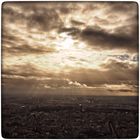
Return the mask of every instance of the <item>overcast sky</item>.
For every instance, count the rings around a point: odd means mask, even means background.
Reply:
[[[138,35],[137,4],[133,2],[63,2],[45,2],[41,3],[29,2],[20,2],[16,3],[12,2],[3,3],[2,19],[2,68],[2,72],[4,91],[12,93],[16,92],[19,93],[35,93],[35,92],[39,93],[43,92],[62,93],[89,94],[108,95],[106,94],[117,95],[136,95],[138,86]]]

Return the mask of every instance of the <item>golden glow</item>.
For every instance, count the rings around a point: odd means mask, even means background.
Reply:
[[[71,46],[72,48],[73,42],[73,41],[71,37],[66,37],[63,42],[60,42],[60,45],[62,45],[62,47],[70,49]]]
[[[3,33],[4,35],[2,39],[3,58],[3,72],[10,72],[9,77],[25,79],[21,73],[26,73],[28,76],[27,80],[32,80],[31,76],[38,77],[36,80],[40,80],[44,88],[57,88],[57,86],[63,88],[72,88],[97,89],[97,87],[104,90],[111,89],[128,89],[127,84],[121,84],[125,81],[127,83],[136,81],[135,77],[137,62],[132,60],[131,57],[138,52],[132,49],[136,47],[134,35],[137,22],[135,18],[137,13],[135,5],[131,5],[130,10],[126,4],[120,4],[125,7],[127,12],[125,12],[119,7],[115,7],[120,9],[117,13],[113,4],[101,3],[101,4],[97,2],[93,4],[89,2],[84,4],[76,3],[74,4],[70,2],[65,5],[56,5],[50,3],[46,5],[38,4],[34,4],[30,7],[24,5],[8,3],[4,5]],[[43,82],[49,79],[42,79],[42,75],[46,78],[50,78],[50,83],[44,84]],[[122,57],[127,54],[129,58],[125,59],[117,57],[122,55]],[[127,70],[128,77],[124,76]],[[130,89],[134,88],[129,85]],[[63,79],[61,78],[67,76]],[[132,39],[132,41],[128,42]]]

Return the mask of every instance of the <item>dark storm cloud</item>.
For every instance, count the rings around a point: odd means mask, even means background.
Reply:
[[[50,29],[54,29],[57,28],[62,25],[62,23],[61,19],[60,19],[58,14],[53,10],[52,9],[50,10],[45,11],[47,10],[45,9],[41,9],[40,11],[36,10],[33,11],[33,15],[32,13],[31,15],[27,17],[29,27],[36,26],[34,27],[38,27],[43,30],[47,30],[46,31]]]
[[[116,33],[110,33],[104,30],[99,27],[88,27],[82,30],[79,29],[75,27],[68,28],[64,28],[60,29],[60,32],[66,32],[70,35],[71,35],[76,38],[82,40],[80,41],[85,41],[88,45],[89,43],[88,47],[99,50],[104,50],[117,49],[131,51],[137,51],[138,49],[138,41],[137,26],[134,30],[131,35],[125,33],[127,30],[127,28],[131,28],[130,26],[120,27],[116,29]],[[125,32],[124,31],[125,29]]]
[[[3,17],[4,23],[8,22],[8,21],[12,23],[18,23],[26,25],[29,28],[37,28],[41,30],[46,31],[57,28],[62,25],[62,22],[58,14],[55,10],[56,9],[50,9],[44,6],[45,7],[40,7],[35,4],[29,3],[24,5],[24,2],[22,7],[21,3],[20,5],[19,3],[15,4],[9,3],[5,3],[3,6]],[[18,6],[19,10],[16,9]]]
[[[137,36],[131,36],[125,35],[125,36],[121,34],[109,33],[103,30],[98,30],[91,28],[88,28],[84,29],[81,33],[81,39],[86,41],[86,42],[90,44],[91,48],[93,46],[95,48],[103,50],[106,49],[124,49],[133,51],[138,49],[138,40]]]

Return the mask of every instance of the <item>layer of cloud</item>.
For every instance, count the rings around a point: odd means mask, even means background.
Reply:
[[[101,70],[91,69],[81,69],[70,71],[72,72],[68,74],[68,77],[72,80],[76,80],[81,83],[86,84],[88,86],[94,86],[100,84],[98,85],[107,84],[119,84],[123,83],[128,84],[137,84],[138,76],[138,66],[134,65],[136,64],[131,64],[123,62],[118,62],[115,60],[107,60],[109,61],[102,65]]]
[[[22,5],[19,3],[5,3],[3,6],[3,22],[4,24],[8,22],[16,24],[24,24],[28,29],[33,28],[38,28],[39,30],[48,31],[48,30],[57,28],[62,25],[62,22],[55,10],[49,8],[44,6],[38,6],[37,4],[29,3],[28,4],[22,3]]]
[[[102,49],[100,50],[109,49],[107,50],[112,49],[123,49],[131,51],[137,51],[138,47],[138,41],[137,34],[129,36],[125,35],[125,36],[121,34],[115,34],[107,33],[106,31],[93,29],[91,28],[86,28],[88,29],[83,30],[81,34],[81,36],[82,40],[83,40],[87,41],[90,45],[92,47],[95,49]]]
[[[130,52],[133,51],[133,52],[138,50],[138,23],[137,4],[132,2],[125,3],[123,2],[114,3],[110,2],[105,2],[101,3],[96,2],[74,3],[71,2],[67,3],[58,3],[54,2],[50,3],[31,3],[27,3],[4,3],[3,8],[3,23],[2,25],[4,29],[3,31],[9,33],[12,24],[18,27],[20,25],[21,30],[27,30],[29,31],[34,29],[39,31],[48,32],[51,30],[57,30],[59,35],[60,32],[66,32],[70,35],[77,38],[81,42],[83,41],[87,43],[87,47],[89,47],[98,50],[104,50],[104,49],[108,50],[113,49],[126,50]],[[32,47],[31,49],[36,52],[36,50]],[[31,44],[25,44],[25,46],[29,46]],[[13,38],[16,34],[12,34]],[[7,37],[2,37],[7,39]],[[119,15],[118,13],[119,10]]]
[[[31,86],[36,84],[38,85],[40,89],[45,87],[48,88],[96,88],[94,87],[102,88],[103,85],[108,85],[108,87],[103,88],[108,90],[109,85],[119,85],[124,84],[128,86],[129,91],[132,90],[136,89],[135,87],[138,83],[138,78],[137,80],[138,74],[138,67],[133,64],[131,64],[123,62],[119,62],[115,60],[108,60],[108,62],[102,65],[102,70],[90,69],[76,69],[66,73],[52,73],[49,71],[42,71],[32,66],[34,65],[26,65],[20,66],[16,66],[17,68],[13,71],[9,69],[9,71],[3,71],[4,76],[5,75],[3,79],[7,81],[8,82],[4,82],[5,84],[5,88],[7,88],[11,85],[16,88],[16,83],[18,80],[18,84],[22,87],[24,86],[25,89],[28,89],[28,82],[31,82]],[[121,88],[117,90],[120,91],[126,92],[127,88],[123,89],[122,90],[120,85],[120,87]],[[129,88],[130,86],[134,88],[131,89]],[[109,89],[110,90],[115,90],[113,89]],[[13,83],[12,81],[13,78]]]
[[[42,2],[22,2],[22,4],[18,2],[7,2],[3,4],[3,11],[2,16],[3,20],[2,27],[2,43],[3,63],[2,72],[4,89],[8,89],[14,92],[17,88],[17,92],[23,90],[35,91],[33,89],[43,90],[50,89],[82,89],[99,89],[115,91],[112,85],[121,85],[116,91],[125,92],[132,92],[138,87],[138,67],[136,62],[138,61],[136,54],[138,50],[138,7],[136,3],[132,2]],[[111,89],[105,86],[105,85],[111,85]],[[123,83],[128,88],[122,88]],[[17,84],[20,86],[18,90]]]

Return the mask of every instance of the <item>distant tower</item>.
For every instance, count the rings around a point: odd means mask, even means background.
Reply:
[[[79,104],[80,110],[82,112],[86,111],[85,110],[83,106],[81,105],[83,104]]]

